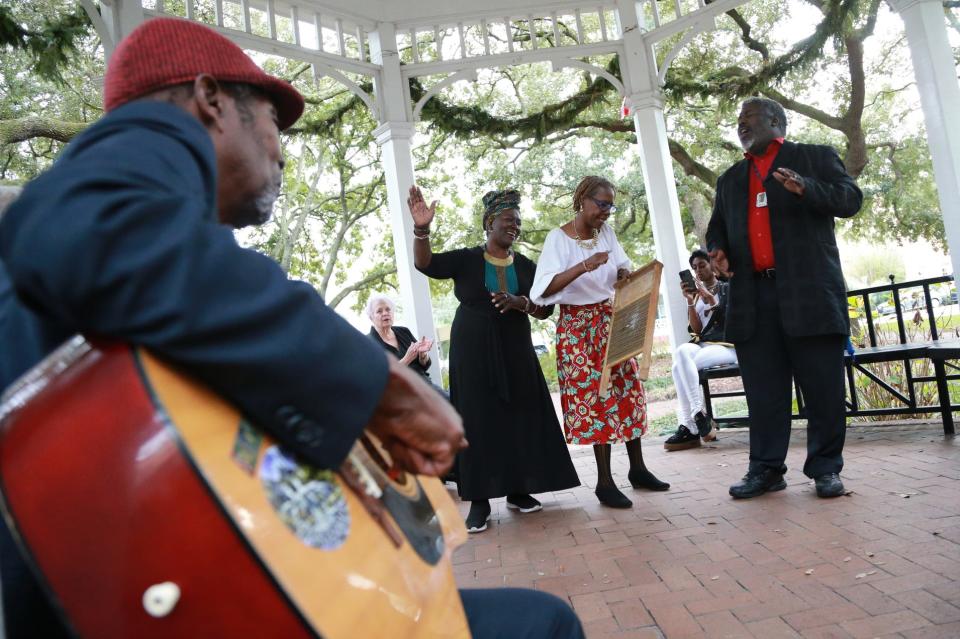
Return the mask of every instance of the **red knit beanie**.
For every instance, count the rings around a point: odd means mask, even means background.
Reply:
[[[304,98],[290,83],[264,73],[234,42],[203,25],[177,18],[153,18],[139,26],[120,42],[110,59],[104,80],[104,107],[108,112],[130,101],[162,88],[192,82],[199,74],[208,74],[220,81],[250,84],[263,90],[273,101],[277,109],[280,129],[286,129],[298,119],[304,110]]]

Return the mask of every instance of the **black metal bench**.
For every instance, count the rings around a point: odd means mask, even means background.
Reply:
[[[870,346],[858,348],[852,358],[849,354],[845,356],[847,391],[847,417],[890,415],[915,415],[939,411],[942,417],[945,434],[954,434],[952,410],[960,410],[960,405],[952,402],[949,391],[949,381],[960,379],[960,367],[949,362],[960,358],[960,340],[941,340],[936,320],[930,287],[935,284],[954,281],[952,275],[851,291],[848,298],[861,298]],[[900,290],[922,286],[931,339],[923,342],[908,342],[900,299]],[[711,392],[710,380],[740,376],[738,364],[710,368],[700,371],[700,382],[704,398],[704,407],[708,415],[720,425],[749,423],[749,416],[715,416],[712,399],[745,395],[742,391]],[[877,333],[870,302],[870,294],[889,291],[893,296],[900,344],[877,345]],[[865,408],[861,405],[854,373],[861,373],[902,405],[882,408]],[[871,370],[866,365],[882,362],[904,362],[904,391],[899,390]],[[916,390],[917,384],[937,382],[937,404],[922,403]],[[934,375],[914,375],[913,362],[922,359],[932,360]],[[803,397],[796,385],[797,411],[791,416],[795,419],[805,418]]]
[[[704,409],[709,417],[713,419],[718,425],[749,424],[749,417],[745,415],[734,415],[719,417],[714,415],[712,400],[717,398],[736,397],[745,397],[744,391],[740,390],[717,392],[712,392],[709,384],[710,380],[735,377],[740,377],[740,372],[738,364],[727,364],[705,369],[699,371],[699,381],[702,389],[704,401]],[[803,398],[798,386],[794,383],[794,390],[797,400],[797,412],[792,415],[793,420],[805,417]]]

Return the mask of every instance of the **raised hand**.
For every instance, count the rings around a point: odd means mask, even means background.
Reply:
[[[419,342],[418,352],[422,354],[425,353],[429,353],[429,352],[433,345],[433,341],[425,336],[422,336]]]
[[[413,185],[410,189],[407,201],[415,226],[423,228],[429,227],[434,218],[437,202],[435,199],[428,207],[418,186]]]

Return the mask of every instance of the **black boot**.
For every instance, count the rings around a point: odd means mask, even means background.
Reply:
[[[594,445],[594,449],[598,470],[598,478],[595,493],[600,503],[613,508],[630,508],[632,503],[617,487],[613,480],[610,463],[611,449],[611,444],[600,444]]]
[[[642,455],[641,442],[640,438],[626,442],[626,446],[630,463],[630,469],[628,476],[632,486],[635,488],[643,488],[655,491],[665,491],[669,489],[670,484],[659,480],[646,468]]]

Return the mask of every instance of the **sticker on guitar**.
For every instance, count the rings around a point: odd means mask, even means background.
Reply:
[[[299,539],[309,546],[325,550],[335,550],[345,542],[350,530],[350,514],[341,488],[335,479],[333,472],[298,464],[275,445],[267,448],[260,466],[259,476],[266,490],[270,502],[280,519]]]

